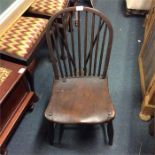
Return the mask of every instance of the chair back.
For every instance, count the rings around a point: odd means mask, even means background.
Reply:
[[[63,78],[87,76],[97,76],[101,78],[106,78],[107,72],[110,56],[112,44],[113,36],[113,30],[111,24],[107,18],[102,13],[95,9],[87,7],[80,6],[78,7],[73,7],[67,8],[59,12],[49,20],[49,23],[47,28],[46,35],[49,51],[51,54],[51,59],[55,76],[56,79]]]

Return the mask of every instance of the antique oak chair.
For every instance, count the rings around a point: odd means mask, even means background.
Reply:
[[[57,123],[62,126],[66,124],[99,124],[103,125],[106,124],[109,141],[109,145],[112,145],[113,139],[113,127],[112,122],[115,116],[115,112],[109,92],[108,85],[107,71],[109,62],[112,44],[113,34],[113,30],[111,24],[107,18],[100,12],[94,9],[87,7],[80,6],[78,7],[71,7],[63,10],[59,12],[49,20],[49,23],[47,27],[46,36],[49,49],[51,53],[51,57],[55,78],[53,84],[52,90],[52,94],[48,105],[45,111],[45,118],[48,120],[50,129],[50,140],[53,145],[54,139],[54,128]],[[63,28],[59,28],[58,24],[58,17],[61,17],[62,19]],[[75,24],[75,19],[78,18],[78,25]],[[70,16],[69,24],[66,24],[68,19],[66,19]],[[70,32],[68,30],[70,26]],[[62,34],[62,30],[63,29],[63,36]]]

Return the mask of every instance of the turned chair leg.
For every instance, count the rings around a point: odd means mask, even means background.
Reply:
[[[111,120],[109,123],[108,121],[107,128],[107,132],[109,141],[109,145],[112,145],[113,143],[113,137],[114,133],[113,124]]]
[[[64,124],[62,124],[60,125],[59,138],[59,143],[60,143],[63,135],[64,129]]]
[[[54,145],[54,132],[55,124],[50,122],[48,124],[48,137],[51,145]]]

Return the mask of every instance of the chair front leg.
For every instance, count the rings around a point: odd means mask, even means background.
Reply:
[[[64,124],[60,124],[59,139],[59,143],[61,143],[62,135],[63,137],[64,128]]]
[[[55,124],[53,122],[49,122],[48,125],[48,135],[49,141],[51,145],[54,145],[54,132]]]
[[[109,145],[112,145],[113,143],[113,139],[114,133],[113,124],[111,120],[109,123],[108,121],[107,128],[107,132],[109,141]]]

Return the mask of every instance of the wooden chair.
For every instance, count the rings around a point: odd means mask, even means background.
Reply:
[[[115,112],[109,92],[108,85],[107,71],[109,62],[112,44],[113,34],[113,30],[111,24],[107,18],[100,12],[94,9],[80,6],[81,7],[71,7],[59,12],[49,20],[46,35],[48,46],[51,53],[51,57],[55,78],[53,84],[51,98],[45,112],[45,118],[49,121],[51,137],[51,143],[55,142],[54,141],[54,132],[55,124],[59,124],[63,126],[65,124],[96,124],[107,125],[107,131],[109,139],[109,144],[112,145],[113,141],[113,127],[112,122],[115,116]],[[61,17],[62,19],[63,28],[59,29],[58,25],[58,17]],[[69,24],[66,25],[67,17],[70,16]],[[78,24],[76,27],[75,20],[78,17]],[[69,27],[71,31],[68,31]],[[63,29],[63,35],[62,34],[62,29]]]
[[[82,6],[80,5],[87,7],[85,6],[89,7],[93,7],[92,8],[94,7],[93,3],[94,5],[94,0],[77,0],[77,2],[76,6]]]

